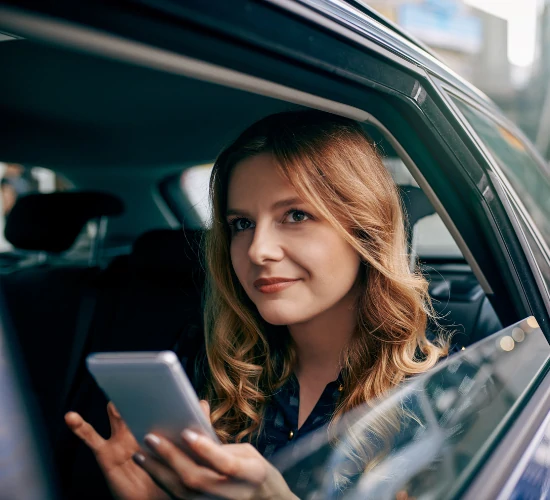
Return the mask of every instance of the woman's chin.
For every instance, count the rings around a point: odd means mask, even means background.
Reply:
[[[284,308],[287,310],[278,310],[275,308],[258,308],[260,314],[265,321],[270,324],[277,326],[294,324],[303,321],[303,315],[298,311],[294,312],[292,311],[288,311],[288,308]]]

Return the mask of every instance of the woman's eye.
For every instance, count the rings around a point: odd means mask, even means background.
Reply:
[[[243,231],[252,227],[252,221],[249,220],[245,218],[238,218],[231,220],[229,223],[231,227],[235,232],[239,232]]]
[[[286,214],[285,218],[285,222],[296,223],[304,222],[306,220],[310,219],[310,216],[304,212],[300,210],[293,209]]]

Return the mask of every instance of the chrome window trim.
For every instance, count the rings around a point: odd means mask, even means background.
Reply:
[[[415,47],[430,55],[438,61],[443,62],[441,58],[436,54],[434,50],[429,47],[424,43],[414,36],[406,32],[395,22],[384,16],[366,3],[366,0],[340,0],[361,12],[362,15],[365,16],[373,21],[383,25],[383,27],[389,30],[390,32],[403,38],[409,42]],[[377,17],[382,18],[384,22],[380,22]]]
[[[376,53],[383,53],[384,56],[398,63],[413,72],[425,76],[426,74],[423,68],[413,62],[412,58],[396,50],[385,42],[382,46],[377,44],[378,40],[366,29],[361,28],[357,23],[352,25],[349,22],[344,25],[335,20],[346,21],[330,12],[329,8],[321,9],[317,9],[311,0],[262,0],[265,2],[276,6],[286,11],[308,20],[319,26],[326,28],[332,32],[336,33]],[[367,18],[361,14],[361,21],[369,22],[373,27],[375,22],[377,27],[391,33],[387,28],[373,20]]]
[[[390,142],[430,201],[454,239],[485,293],[492,294],[493,292],[479,265],[449,215],[412,159],[383,123],[366,111],[230,69],[195,59],[170,51],[158,48],[86,27],[64,21],[0,6],[0,27],[20,33],[30,39],[37,39],[45,43],[57,45],[116,60],[120,60],[153,69],[222,85],[336,114],[378,127],[385,137]]]

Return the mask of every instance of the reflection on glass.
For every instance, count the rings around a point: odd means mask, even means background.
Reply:
[[[459,99],[453,98],[454,102],[497,162],[536,225],[547,245],[550,245],[550,179],[548,171],[544,171],[527,150],[519,139],[509,131],[493,121],[483,113],[465,103]]]
[[[503,330],[442,362],[430,372],[414,378],[371,408],[366,405],[357,409],[335,424],[303,439],[284,449],[272,460],[291,484],[298,484],[296,493],[303,499],[330,498],[394,500],[398,492],[403,490],[418,500],[450,498],[460,493],[484,458],[488,446],[498,437],[500,429],[548,359],[550,348],[536,322],[524,320]]]

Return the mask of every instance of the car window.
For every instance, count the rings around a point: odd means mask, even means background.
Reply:
[[[421,259],[442,258],[462,258],[462,253],[445,225],[438,214],[434,214],[423,218],[417,222],[414,228],[414,242],[415,252]],[[401,186],[412,186],[419,187],[414,178],[403,162],[399,157],[385,157],[383,162],[397,184]]]
[[[525,236],[527,244],[533,256],[539,270],[544,280],[544,283],[547,289],[550,287],[550,258],[548,255],[539,243],[537,237],[534,233],[532,225],[526,218],[524,214],[517,206],[516,201],[508,197],[511,206]],[[547,290],[546,295],[550,296]]]
[[[209,189],[209,182],[213,166],[213,164],[205,164],[192,167],[184,170],[180,178],[180,185],[183,192],[202,222],[203,226],[207,226],[210,214]]]
[[[421,258],[462,258],[462,253],[437,213],[420,220],[415,227],[415,242],[416,254]],[[188,168],[182,174],[180,180],[181,188],[205,226],[207,225],[210,212],[210,206],[208,194],[209,180],[213,165],[209,164]],[[413,186],[418,187],[418,185],[401,159],[397,157],[385,157],[383,161],[396,183],[402,186]]]
[[[514,134],[479,111],[460,100],[453,98],[453,100],[471,126],[492,155],[518,196],[548,246],[550,246],[550,172],[543,171],[541,166],[530,153],[522,140]]]
[[[272,458],[290,484],[301,481],[300,498],[395,499],[398,491],[406,491],[410,498],[451,498],[458,497],[485,461],[489,450],[501,439],[504,428],[513,421],[517,409],[525,405],[531,388],[539,382],[549,361],[550,347],[534,318],[530,317],[506,328],[442,362],[430,371],[413,378],[374,405],[365,405],[354,410],[331,428],[321,430],[283,450]]]

